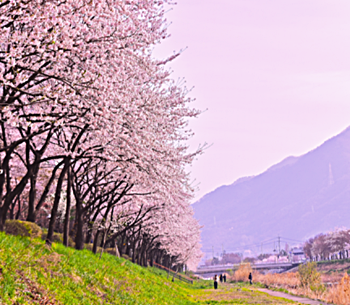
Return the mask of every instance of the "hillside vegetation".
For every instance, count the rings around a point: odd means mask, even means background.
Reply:
[[[101,258],[88,250],[80,251],[55,243],[49,248],[42,240],[25,237],[7,235],[0,232],[0,304],[129,304],[285,304],[290,302],[286,300],[272,297],[260,292],[239,286],[227,285],[216,291],[211,289],[212,281],[197,281],[192,285],[172,280],[166,273],[157,269],[141,267],[122,258],[118,258],[109,254],[103,254]]]

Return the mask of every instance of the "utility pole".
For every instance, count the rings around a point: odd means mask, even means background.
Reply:
[[[278,236],[278,241],[279,251],[279,255],[280,253],[280,236]]]

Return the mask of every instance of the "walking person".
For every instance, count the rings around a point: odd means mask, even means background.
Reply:
[[[248,277],[250,284],[251,286],[252,284],[252,273],[250,272]]]
[[[221,283],[223,282],[223,275],[221,273],[219,278]]]
[[[224,273],[223,278],[224,283],[226,283],[226,273],[225,275]]]
[[[214,289],[217,289],[218,288],[217,275],[215,275],[214,278]]]

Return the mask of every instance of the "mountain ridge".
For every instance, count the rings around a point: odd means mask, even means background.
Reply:
[[[244,248],[248,245],[279,234],[300,240],[317,233],[327,231],[337,226],[349,226],[347,219],[350,213],[350,126],[341,133],[329,139],[314,149],[298,157],[291,156],[272,166],[259,175],[241,178],[229,185],[222,186],[207,194],[193,204],[195,216],[203,226],[202,233],[203,252],[211,253],[213,248],[218,249],[224,247],[227,251]]]

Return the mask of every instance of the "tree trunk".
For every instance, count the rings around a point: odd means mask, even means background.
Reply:
[[[70,245],[69,244],[69,229],[70,219],[71,199],[71,182],[70,165],[70,161],[68,158],[67,163],[68,168],[67,171],[67,197],[66,208],[64,225],[63,240],[63,244],[66,246]]]
[[[35,222],[38,211],[40,210],[43,205],[50,190],[50,188],[55,179],[57,170],[64,162],[65,161],[61,161],[55,166],[51,174],[50,180],[48,181],[38,203],[35,208],[34,212],[32,214],[28,214],[27,220],[33,222]]]
[[[135,254],[136,242],[135,239],[133,243],[132,258],[132,262],[135,263]]]
[[[103,234],[102,245],[99,259],[101,259],[102,255],[102,254],[104,250],[105,245],[106,237],[110,228],[106,229],[108,228],[105,228]]]
[[[93,249],[93,253],[96,254],[97,252],[98,243],[98,239],[100,235],[102,232],[99,230],[97,230],[97,231],[94,238]]]
[[[66,161],[64,167],[62,170],[57,183],[56,191],[55,195],[54,204],[51,211],[51,216],[49,224],[48,232],[46,240],[46,244],[51,245],[54,231],[57,214],[60,199],[61,195],[62,186],[64,178],[65,175],[68,168]]]
[[[26,174],[21,180],[20,182],[10,194],[6,194],[6,198],[4,203],[0,209],[0,231],[4,231],[4,226],[6,219],[8,210],[14,198],[20,194],[21,194],[26,185],[29,178],[31,174],[31,170],[29,170]],[[0,177],[2,176],[1,174]]]
[[[115,245],[116,255],[119,259],[120,258],[120,254],[118,248],[117,242],[115,240]]]
[[[83,210],[81,202],[79,200],[79,204],[77,201],[76,212],[76,241],[75,239],[76,245],[76,249],[78,250],[82,250],[84,247],[84,242],[83,244],[84,239],[83,228],[84,224],[83,217]]]
[[[33,173],[30,178],[30,187],[28,205],[28,211],[27,218],[26,220],[30,222],[35,222],[35,215],[34,217],[35,211],[35,206],[36,190],[36,186],[37,174],[39,166],[35,165],[33,169]]]
[[[18,196],[18,208],[15,219],[18,220],[20,216],[21,208],[20,193]]]
[[[17,142],[12,145],[9,148],[6,152],[5,158],[3,160],[1,166],[2,171],[0,175],[0,205],[2,201],[3,203],[4,197],[3,191],[4,192],[5,177],[9,179],[9,162],[11,158],[11,156],[16,147],[21,143]],[[0,231],[4,231],[4,225],[6,218],[7,212],[10,204],[15,196],[6,204],[7,198],[11,195],[7,192],[4,204],[1,206],[0,211]],[[29,177],[26,173],[26,176],[21,180],[20,185],[24,180],[25,184],[26,184]],[[1,123],[3,135],[5,137],[3,120]],[[5,139],[3,144],[7,146],[6,141]],[[18,184],[15,189],[16,190],[19,186]],[[9,186],[10,185],[7,185],[7,191]]]
[[[9,219],[13,220],[14,218],[14,211],[16,204],[16,202],[19,200],[17,200],[19,196],[19,194],[16,199],[11,205]]]
[[[151,251],[149,256],[150,266],[153,267],[153,260],[154,254],[153,256],[153,251]]]

